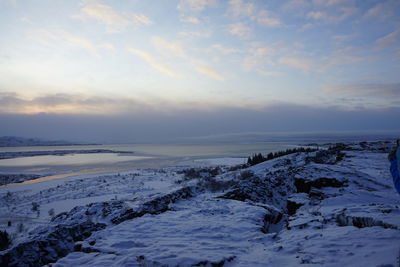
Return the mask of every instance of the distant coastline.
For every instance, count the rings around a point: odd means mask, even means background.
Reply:
[[[134,152],[126,151],[117,151],[105,149],[92,149],[90,150],[66,150],[44,151],[34,151],[12,152],[0,152],[0,160],[5,159],[17,158],[22,157],[26,157],[43,156],[47,155],[62,156],[70,154],[85,154],[106,153],[128,154],[132,154]]]
[[[40,146],[64,146],[85,145],[99,145],[101,144],[93,143],[79,143],[60,140],[53,140],[55,141],[48,140],[44,140],[36,138],[27,138],[12,136],[2,136],[4,137],[0,137],[0,147],[19,147]]]

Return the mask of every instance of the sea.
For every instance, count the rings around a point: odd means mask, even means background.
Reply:
[[[303,138],[304,136],[293,138],[281,138],[277,141],[265,142],[243,140],[232,142],[215,142],[160,144],[114,144],[92,145],[46,146],[12,147],[0,147],[0,153],[7,152],[57,151],[66,150],[82,151],[82,153],[59,155],[49,155],[25,156],[0,160],[0,174],[34,174],[46,177],[54,177],[58,178],[84,174],[113,173],[139,169],[150,169],[177,166],[198,166],[218,164],[236,165],[246,163],[248,157],[258,153],[266,154],[291,148],[306,144],[343,141],[382,139],[388,137],[355,136],[343,135],[345,136],[331,135],[329,137],[325,136]],[[117,153],[84,153],[85,150],[111,150]]]
[[[226,159],[237,159],[237,162],[245,163],[246,158],[256,153],[265,154],[276,151],[283,150],[297,146],[295,142],[267,142],[263,143],[238,143],[186,144],[124,144],[100,145],[47,146],[23,147],[0,147],[0,153],[5,152],[59,151],[76,150],[84,152],[86,150],[111,150],[117,153],[81,153],[62,155],[45,155],[21,157],[0,160],[0,172],[21,173],[46,173],[51,174],[67,172],[115,172],[141,168],[156,168],[172,166],[188,166],[193,165],[203,160],[223,158]]]

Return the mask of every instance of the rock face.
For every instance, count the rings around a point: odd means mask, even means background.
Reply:
[[[144,203],[139,209],[135,210],[131,209],[127,209],[125,212],[118,216],[111,219],[111,223],[118,224],[124,222],[124,221],[140,217],[146,214],[150,214],[154,215],[159,214],[168,210],[170,204],[177,202],[179,200],[186,199],[194,196],[194,189],[189,187],[185,187],[174,192],[160,197],[156,198]]]
[[[294,180],[294,184],[296,188],[297,193],[305,193],[309,194],[311,190],[311,189],[315,188],[320,189],[326,187],[333,187],[338,188],[346,186],[346,182],[342,181],[337,180],[339,179],[333,178],[322,177],[317,179],[309,180],[301,178],[295,178]]]
[[[348,216],[343,212],[336,215],[336,221],[339,227],[340,226],[354,226],[358,228],[363,228],[368,227],[379,226],[384,228],[387,229],[387,228],[392,229],[399,229],[399,227],[370,217],[366,217]]]
[[[42,266],[56,261],[60,258],[65,256],[73,251],[75,242],[83,240],[90,236],[92,232],[106,228],[106,224],[97,224],[87,221],[89,222],[81,223],[74,225],[57,225],[48,229],[34,237],[30,241],[24,242],[8,250],[4,253],[0,254],[0,266],[16,266],[14,267],[23,266]]]

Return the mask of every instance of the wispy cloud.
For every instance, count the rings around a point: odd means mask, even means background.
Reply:
[[[310,1],[306,0],[290,0],[283,4],[282,9],[285,10],[296,10],[303,9],[305,7],[310,5],[311,4]]]
[[[212,6],[215,2],[215,0],[180,0],[180,1],[177,7],[179,9],[184,10],[186,9],[194,11],[201,11],[205,9],[207,7]]]
[[[181,37],[188,38],[207,38],[211,37],[212,34],[211,31],[202,31],[204,32],[196,31],[182,31],[177,34]]]
[[[195,17],[181,17],[180,20],[182,22],[194,24],[200,24],[201,22],[201,20],[199,18]]]
[[[128,48],[127,51],[142,58],[144,60],[151,66],[157,70],[169,76],[174,77],[180,77],[183,75],[173,70],[168,66],[152,55],[144,51],[138,49],[132,48]]]
[[[252,35],[252,29],[248,26],[245,24],[241,22],[237,22],[239,23],[235,23],[228,26],[228,32],[232,35],[238,36],[239,38],[244,39],[249,39]]]
[[[236,17],[245,16],[250,16],[254,13],[255,9],[255,5],[252,3],[246,3],[242,0],[230,0],[229,3],[228,14],[229,14]]]
[[[398,29],[376,40],[376,44],[379,48],[383,48],[397,43],[400,41],[400,29]]]
[[[31,39],[35,40],[35,41],[47,46],[53,46],[60,45],[62,41],[62,43],[66,43],[69,45],[81,48],[93,56],[98,57],[100,56],[98,51],[98,47],[103,47],[105,44],[98,45],[94,43],[90,40],[73,34],[63,30],[60,30],[52,32],[44,29],[40,29],[42,30],[37,30],[33,32],[29,35]]]
[[[99,56],[96,47],[90,40],[80,37],[78,37],[67,32],[63,32],[62,34],[61,32],[60,38],[61,38],[73,45],[80,47],[84,49],[89,53],[95,56]]]
[[[211,67],[206,63],[202,64],[196,64],[195,69],[196,71],[209,77],[215,80],[222,81],[224,80],[224,77]]]
[[[308,12],[306,17],[315,21],[319,21],[327,23],[338,23],[343,21],[349,18],[354,15],[357,11],[358,10],[354,7],[342,7],[337,9],[326,11],[321,11],[317,10]]]
[[[151,54],[142,50],[137,49],[133,48],[128,48],[127,51],[142,58],[150,65],[154,68],[161,72],[166,74],[172,77],[182,77],[184,75],[172,69],[173,68],[163,62],[169,61],[173,62],[178,59],[187,64],[195,71],[200,74],[205,75],[212,79],[220,81],[224,80],[224,77],[213,68],[207,61],[201,60],[188,54],[182,43],[178,41],[168,41],[158,36],[151,37],[151,43],[154,48],[157,52],[157,56]]]
[[[26,17],[21,17],[20,21],[21,20],[23,22],[33,25],[33,22],[30,18]]]
[[[317,70],[315,65],[314,61],[308,58],[298,57],[283,57],[279,59],[279,63],[283,64],[296,69],[299,69],[305,72],[308,72]]]
[[[143,14],[124,13],[120,13],[116,11],[110,6],[106,5],[95,0],[84,0],[82,3],[83,7],[81,9],[80,14],[74,16],[75,18],[88,19],[93,19],[105,25],[107,32],[112,33],[122,32],[124,30],[129,27],[133,27],[131,28],[142,26],[149,25],[153,23],[151,19],[147,16]]]
[[[195,71],[199,73],[207,76],[210,78],[221,81],[224,80],[223,76],[217,72],[214,68],[211,67],[209,63],[205,61],[189,55],[185,50],[181,42],[173,41],[168,41],[160,37],[154,36],[151,41],[156,50],[165,57],[174,57],[186,60],[190,64],[192,65]]]
[[[333,35],[332,38],[334,40],[337,42],[341,42],[348,41],[355,38],[356,36],[356,34],[340,34],[336,35]]]
[[[239,49],[228,47],[226,47],[220,44],[215,44],[211,46],[211,48],[218,51],[224,53],[222,54],[226,54],[239,53],[240,51]]]
[[[323,59],[324,63],[324,68],[329,67],[345,65],[352,64],[364,61],[370,60],[372,57],[371,55],[367,53],[362,49],[358,47],[348,46],[349,47],[344,47],[334,51],[327,57]]]
[[[268,27],[277,27],[282,25],[280,24],[282,24],[280,20],[271,16],[269,11],[263,10],[262,10],[255,16],[252,18],[256,21],[261,25]]]
[[[370,19],[387,20],[396,15],[398,15],[396,12],[400,6],[400,2],[396,0],[389,0],[385,1],[378,1],[378,3],[367,11],[364,15],[365,18]]]
[[[168,41],[162,38],[157,36],[153,36],[151,39],[152,46],[156,48],[156,49],[159,53],[166,57],[173,57],[188,58],[188,57],[181,43],[177,41]]]
[[[276,52],[274,48],[267,46],[258,44],[254,44],[248,51],[248,55],[244,58],[242,65],[243,69],[247,71],[251,71],[252,70],[257,69],[261,66],[268,65],[272,65],[273,63],[271,57]]]
[[[264,9],[258,9],[254,3],[246,2],[242,0],[229,0],[228,15],[239,18],[246,17],[253,21],[255,21],[263,26],[270,27],[276,27],[282,24],[278,18],[271,16],[271,12]]]
[[[259,69],[258,68],[257,72],[262,75],[267,76],[280,76],[284,74],[282,72],[274,71],[267,71]]]
[[[112,51],[116,51],[116,50],[113,44],[109,43],[104,43],[98,46],[101,48],[106,49]]]
[[[313,4],[319,6],[324,6],[326,7],[338,5],[351,3],[353,1],[345,0],[312,0]]]

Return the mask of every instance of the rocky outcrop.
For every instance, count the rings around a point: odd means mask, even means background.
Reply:
[[[294,215],[299,208],[304,205],[304,203],[300,203],[295,201],[289,200],[287,202],[287,214],[290,216]]]
[[[274,228],[271,226],[275,226],[279,224],[282,220],[284,216],[285,215],[281,212],[275,209],[269,209],[267,215],[266,213],[263,219],[263,225],[261,230],[263,233],[278,232],[278,229],[282,227],[275,227],[275,229],[271,229]]]
[[[365,217],[351,216],[347,215],[343,212],[337,215],[336,216],[336,222],[338,226],[353,226],[359,228],[371,227],[376,226],[382,227],[386,229],[398,229],[398,227],[394,225],[369,217]]]
[[[245,180],[242,180],[235,184],[231,190],[219,197],[225,199],[229,199],[241,201],[248,201],[268,204],[284,210],[286,209],[286,200],[289,194],[295,193],[292,180],[286,177],[283,173],[278,172],[276,173],[270,173],[264,178],[254,175],[250,177]]]
[[[298,193],[305,193],[309,194],[312,188],[316,188],[319,189],[326,187],[335,187],[337,188],[347,186],[346,181],[341,181],[335,178],[321,177],[319,178],[310,180],[302,178],[295,178],[294,180],[294,184]]]
[[[209,261],[208,260],[202,261],[192,265],[193,266],[204,266],[221,267],[225,265],[225,264],[230,262],[234,260],[237,257],[233,256],[232,256],[225,258],[217,262]]]
[[[186,199],[194,196],[194,189],[190,187],[185,187],[169,194],[163,195],[165,196],[158,197],[142,204],[140,208],[136,210],[130,208],[120,215],[111,219],[111,223],[118,224],[124,222],[124,221],[140,217],[146,214],[159,214],[168,210],[169,210],[169,204],[174,203],[182,199]]]
[[[89,237],[92,232],[104,229],[107,225],[98,223],[97,224],[87,221],[87,222],[74,225],[59,225],[55,226],[26,242],[20,244],[7,250],[0,254],[0,266],[30,266],[34,267],[38,266],[42,266],[56,261],[60,258],[65,256],[74,250],[74,242],[83,240]]]
[[[134,210],[130,208],[122,201],[114,201],[97,203],[93,203],[86,206],[76,207],[69,212],[60,213],[52,219],[53,226],[37,230],[34,237],[27,241],[7,250],[0,254],[0,266],[42,266],[56,261],[73,251],[79,251],[81,246],[75,242],[81,241],[89,237],[94,232],[104,229],[107,225],[104,223],[92,223],[91,218],[109,220],[114,224],[118,224],[124,221],[140,217],[146,214],[158,214],[169,210],[169,204],[194,196],[194,189],[190,187],[186,187],[173,192],[153,199],[142,204],[138,209]]]

